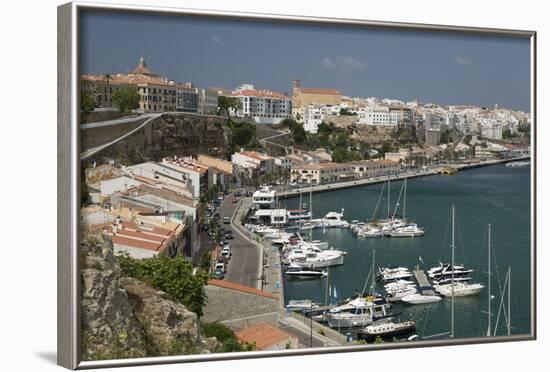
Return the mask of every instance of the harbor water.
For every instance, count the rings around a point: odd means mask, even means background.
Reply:
[[[455,337],[476,337],[486,335],[488,326],[487,254],[488,224],[492,224],[493,259],[491,263],[492,279],[492,328],[498,336],[507,334],[503,313],[496,326],[498,311],[507,270],[511,266],[511,334],[530,334],[531,314],[531,258],[530,167],[511,167],[496,165],[458,172],[455,176],[439,175],[412,179],[407,182],[406,217],[425,229],[426,236],[413,238],[360,238],[353,235],[350,230],[337,228],[313,231],[313,239],[327,240],[331,246],[347,252],[344,265],[331,267],[328,281],[331,289],[336,287],[337,297],[341,301],[361,291],[369,274],[375,249],[375,266],[403,266],[413,269],[416,265],[425,270],[451,260],[451,206],[455,204],[456,214],[455,235],[456,241],[455,262],[475,270],[470,283],[482,283],[485,287],[479,295],[455,298]],[[322,218],[327,212],[345,209],[344,217],[349,223],[353,220],[366,221],[371,218],[380,196],[383,185],[379,184],[322,193],[313,195],[313,218]],[[451,330],[451,298],[443,298],[441,302],[422,305],[395,304],[393,313],[400,313],[399,320],[415,319],[417,323],[417,335],[425,338]],[[321,304],[325,304],[327,279],[297,280],[284,278],[285,302],[294,299],[310,299]],[[392,214],[402,182],[391,182],[390,210]],[[279,201],[282,207],[295,208],[299,206],[299,197]],[[380,218],[387,215],[387,194],[385,190],[381,201],[382,211]],[[309,193],[303,193],[302,203],[309,203]],[[383,293],[383,284],[377,283],[376,292]]]

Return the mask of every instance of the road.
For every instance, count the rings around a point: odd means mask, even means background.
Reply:
[[[261,284],[258,272],[260,260],[260,251],[257,247],[242,236],[238,231],[234,231],[230,224],[221,224],[226,231],[232,231],[234,239],[230,240],[232,256],[229,262],[227,272],[224,280],[243,285],[258,288]],[[223,217],[227,217],[232,218],[238,204],[232,204],[233,194],[228,194],[218,209],[221,217],[220,221],[223,221]],[[234,222],[240,223],[238,220]]]

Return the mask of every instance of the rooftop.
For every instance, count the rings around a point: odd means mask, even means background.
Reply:
[[[265,98],[287,99],[291,98],[285,94],[276,92],[269,90],[262,90],[248,89],[244,89],[246,90],[241,90],[232,92],[231,96],[249,96]]]
[[[336,89],[313,88],[300,88],[300,92],[302,93],[311,94],[316,94],[335,95],[341,95],[341,91]]]
[[[237,153],[240,154],[256,160],[268,160],[273,159],[273,158],[267,155],[254,151],[247,151],[241,150],[241,151]]]
[[[295,337],[267,323],[263,322],[243,329],[235,333],[240,342],[255,343],[256,349],[261,350],[265,349],[277,343],[293,337]]]

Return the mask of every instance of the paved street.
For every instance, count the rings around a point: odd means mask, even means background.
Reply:
[[[234,231],[230,224],[223,224],[223,217],[228,217],[231,219],[238,204],[233,204],[233,195],[231,192],[224,200],[218,209],[221,216],[220,222],[225,230],[233,232],[234,239],[230,240],[232,256],[228,266],[227,272],[224,280],[252,287],[259,288],[260,282],[258,273],[260,256],[260,252],[258,248],[243,237],[238,231]],[[238,220],[234,223],[240,223]]]

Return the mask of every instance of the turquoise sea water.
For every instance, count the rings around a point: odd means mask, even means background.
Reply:
[[[451,231],[450,216],[451,204],[455,205],[456,261],[474,269],[472,282],[479,282],[486,286],[479,296],[455,298],[455,337],[474,337],[486,334],[488,322],[486,313],[488,300],[487,283],[487,225],[492,222],[492,245],[494,250],[492,292],[495,297],[492,303],[494,329],[501,297],[499,287],[503,286],[508,266],[512,271],[512,296],[511,306],[512,334],[530,334],[531,313],[530,270],[531,260],[530,167],[514,168],[497,165],[458,172],[455,176],[435,176],[412,179],[407,182],[406,215],[427,230],[426,236],[416,238],[357,238],[347,229],[314,230],[313,239],[328,240],[331,246],[348,252],[344,265],[330,268],[330,286],[336,286],[339,300],[345,299],[362,289],[372,263],[372,250],[376,250],[376,266],[398,265],[412,268],[418,264],[425,269],[436,266],[440,260],[450,262],[451,252],[450,247]],[[313,195],[313,218],[323,217],[328,211],[338,211],[345,207],[345,219],[365,221],[370,218],[377,203],[383,185],[379,184]],[[450,330],[451,299],[444,299],[435,304],[407,306],[399,304],[394,307],[394,312],[403,312],[401,319],[415,319],[417,323],[417,333],[424,337]],[[325,297],[326,280],[285,280],[285,302],[294,299],[310,299],[323,304]],[[402,182],[391,183],[392,211]],[[282,206],[297,207],[299,203],[298,197],[281,201]],[[505,334],[505,324],[501,313],[497,334]],[[387,214],[387,200],[383,199],[383,213]],[[303,203],[309,202],[309,194],[303,194]],[[380,293],[384,288],[378,284],[377,288]]]

